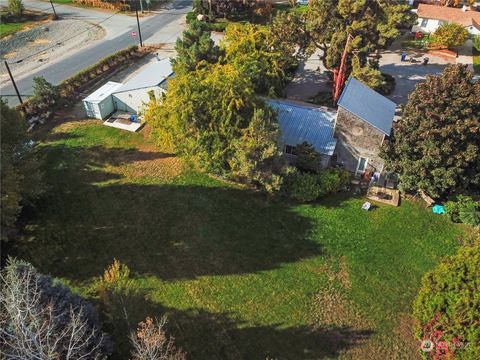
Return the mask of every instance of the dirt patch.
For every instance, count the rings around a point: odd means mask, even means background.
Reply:
[[[37,24],[29,29],[23,30],[4,38],[0,39],[0,60],[8,59],[10,63],[10,67],[14,75],[26,73],[52,60],[69,53],[75,49],[85,46],[91,42],[104,36],[104,30],[100,27],[81,20],[67,19],[62,19],[54,21]],[[5,67],[2,61],[1,68],[0,84],[10,81],[5,73]]]
[[[159,152],[155,146],[151,145],[140,145],[138,150],[126,155],[120,160],[125,163],[120,166],[112,167],[107,170],[122,175],[125,181],[134,181],[144,179],[163,181],[171,179],[179,175],[183,172],[184,166],[183,161],[178,157],[173,154]]]
[[[315,321],[315,325],[318,327],[327,326],[350,327],[359,330],[365,330],[370,329],[372,325],[359,311],[356,305],[345,297],[340,289],[336,288],[330,283],[327,287],[315,295],[313,313]]]

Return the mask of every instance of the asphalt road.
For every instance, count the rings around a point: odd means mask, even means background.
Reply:
[[[106,31],[106,36],[75,52],[43,66],[28,74],[14,74],[18,89],[23,98],[31,97],[33,78],[37,76],[43,76],[46,80],[55,85],[105,57],[115,52],[134,44],[138,44],[138,34],[137,25],[135,17],[83,8],[61,5],[57,5],[56,10],[58,15],[62,17],[87,21],[101,25]],[[159,9],[154,15],[146,17],[140,19],[141,33],[145,44],[162,43],[173,43],[183,30],[179,22],[191,8],[191,1],[185,0],[173,0],[163,9]],[[12,84],[9,84],[0,88],[0,95],[6,99],[11,107],[19,103]],[[42,1],[24,0],[25,7],[48,12],[52,12],[48,8],[48,3]],[[137,37],[132,37],[131,32],[137,32]],[[4,5],[7,0],[1,0],[0,4]]]

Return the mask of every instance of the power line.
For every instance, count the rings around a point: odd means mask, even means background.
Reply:
[[[119,10],[106,18],[96,23],[82,31],[68,38],[63,39],[59,41],[54,44],[18,60],[8,63],[11,64],[15,64],[23,62],[25,60],[35,56],[56,47],[61,45],[65,42],[70,40],[84,33],[89,31],[94,28],[103,23],[122,12],[123,11]],[[188,12],[175,11],[175,9],[170,9],[171,11],[162,11],[159,15],[167,14],[180,15],[187,14]],[[179,2],[175,2],[174,4],[177,5],[182,3],[186,4],[190,4],[190,1],[183,1]]]

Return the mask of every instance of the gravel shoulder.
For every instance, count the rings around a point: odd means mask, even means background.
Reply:
[[[105,32],[102,28],[85,21],[68,19],[62,19],[39,25],[27,30],[16,33],[0,40],[0,58],[2,61],[1,68],[0,85],[9,81],[3,61],[7,60],[14,75],[20,76],[29,72],[51,61],[71,52],[75,51],[104,36]]]

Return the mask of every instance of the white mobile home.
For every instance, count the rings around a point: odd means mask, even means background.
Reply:
[[[83,100],[84,105],[88,118],[94,118],[103,119],[107,117],[115,111],[113,99],[111,95],[114,91],[122,86],[121,83],[112,82],[108,82]]]
[[[115,111],[119,111],[137,115],[143,110],[144,105],[148,103],[152,95],[158,98],[166,91],[167,87],[168,79],[172,77],[173,73],[169,58],[149,64],[145,69],[123,84],[109,82],[83,100],[85,109],[88,117],[100,119],[104,119]]]

